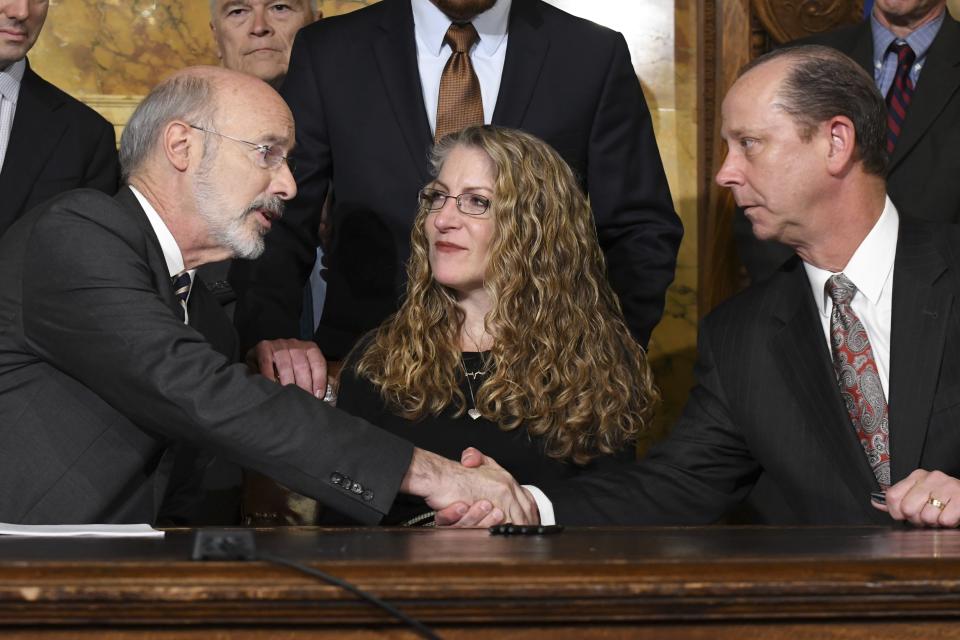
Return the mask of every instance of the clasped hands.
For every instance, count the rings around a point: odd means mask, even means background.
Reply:
[[[516,482],[513,477],[492,459],[472,447],[462,453],[460,464],[418,448],[400,490],[423,497],[437,512],[435,520],[438,525],[458,527],[487,527],[506,522],[517,524],[539,524],[539,513],[533,496]],[[260,341],[246,356],[248,366],[262,375],[283,385],[293,384],[323,399],[327,381],[327,362],[317,345],[308,341],[276,339]]]
[[[401,491],[423,497],[436,512],[435,522],[438,526],[467,527],[487,527],[506,522],[517,524],[539,524],[539,511],[531,493],[519,485],[513,477],[491,458],[471,447],[464,450],[459,464],[431,452],[416,449],[408,471],[401,485]]]

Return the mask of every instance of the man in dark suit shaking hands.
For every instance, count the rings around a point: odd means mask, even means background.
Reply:
[[[673,277],[682,228],[674,210],[653,133],[651,118],[622,35],[563,12],[539,0],[384,0],[368,7],[305,27],[297,36],[282,93],[297,120],[296,178],[300,193],[269,238],[264,256],[253,263],[235,265],[231,279],[238,296],[235,320],[245,347],[262,340],[297,336],[303,284],[313,265],[321,208],[329,188],[334,194],[328,222],[332,233],[325,259],[327,281],[326,300],[315,338],[325,356],[340,360],[358,339],[396,309],[403,282],[417,191],[431,179],[427,154],[436,136],[455,126],[489,123],[525,130],[552,145],[572,167],[589,194],[610,277],[633,335],[644,347],[662,314],[666,290]],[[260,361],[268,374],[276,363],[284,382],[295,381],[286,365],[297,351],[263,343]],[[452,98],[460,71],[473,96],[460,102]]]
[[[157,87],[136,110],[124,132],[120,150],[127,187],[113,198],[92,190],[71,191],[24,215],[0,241],[0,492],[0,521],[28,523],[153,522],[162,506],[181,442],[219,454],[369,523],[378,521],[401,489],[443,506],[471,496],[489,498],[507,514],[519,519],[533,500],[501,471],[489,467],[478,475],[336,410],[295,386],[282,387],[230,361],[231,341],[210,344],[207,335],[220,336],[227,317],[193,272],[201,264],[230,257],[254,257],[262,250],[263,237],[297,189],[285,160],[294,142],[293,118],[279,95],[261,80],[223,69],[197,68],[183,71]]]
[[[715,179],[731,190],[758,238],[779,240],[798,254],[768,281],[752,287],[717,308],[703,321],[698,348],[698,382],[678,423],[664,442],[626,472],[577,480],[548,493],[559,523],[712,523],[737,507],[749,496],[756,520],[774,524],[868,524],[907,520],[918,525],[954,527],[960,522],[960,317],[960,228],[902,218],[884,189],[886,118],[883,100],[870,77],[853,60],[827,47],[802,47],[769,53],[744,70],[723,101],[721,133],[729,152]]]
[[[114,129],[102,116],[41,78],[30,67],[26,55],[39,36],[47,14],[49,0],[0,0],[0,195],[0,235],[28,209],[53,196],[72,188],[89,187],[111,194],[116,191],[119,172],[116,153]]]

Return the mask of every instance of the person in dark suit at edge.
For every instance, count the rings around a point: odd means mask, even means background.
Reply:
[[[861,23],[804,39],[798,44],[819,44],[832,47],[850,56],[872,76],[881,95],[885,96],[896,133],[888,137],[889,162],[886,189],[901,215],[928,220],[956,223],[960,220],[960,153],[960,25],[946,10],[946,0],[875,0],[870,17]],[[749,223],[738,210],[734,225],[738,252],[752,280],[759,281],[768,277],[792,255],[792,249],[774,241],[760,241],[752,235]],[[898,74],[902,75],[900,95],[908,94],[894,109],[891,104]]]
[[[184,70],[157,87],[139,106],[124,131],[120,152],[128,186],[113,197],[91,190],[76,190],[59,196],[21,218],[0,241],[0,522],[30,523],[154,522],[161,510],[181,443],[220,454],[372,524],[388,511],[398,490],[426,497],[432,505],[486,497],[507,517],[524,518],[533,498],[493,465],[477,474],[330,407],[295,386],[281,387],[230,361],[231,342],[216,342],[229,322],[205,286],[191,277],[198,265],[231,256],[254,257],[262,250],[262,238],[297,189],[285,161],[294,141],[294,119],[280,97],[266,83],[245,74],[209,67]]]
[[[72,188],[90,187],[112,195],[118,187],[119,170],[114,129],[102,116],[43,79],[32,70],[26,56],[41,32],[49,7],[47,0],[0,0],[0,195],[0,235],[27,210],[53,196]]]
[[[852,60],[831,48],[809,46],[775,51],[747,66],[723,100],[721,133],[729,152],[716,177],[745,211],[757,238],[780,240],[799,254],[774,276],[723,303],[703,321],[698,347],[697,384],[676,427],[647,457],[621,472],[575,479],[547,494],[559,524],[699,524],[715,522],[750,497],[757,521],[770,524],[881,524],[903,519],[918,525],[956,527],[960,519],[960,313],[955,307],[960,295],[960,227],[902,218],[884,190],[886,115],[883,100],[870,77]],[[472,449],[462,456],[467,464],[485,460]]]
[[[265,376],[277,369],[282,382],[317,389],[324,385],[311,379],[318,352],[307,344],[287,339],[297,335],[303,284],[313,264],[319,215],[329,185],[333,180],[332,237],[326,260],[327,296],[315,339],[326,358],[342,359],[358,338],[397,309],[418,190],[430,180],[428,154],[433,140],[454,128],[487,122],[530,132],[555,147],[574,170],[589,195],[612,284],[619,297],[632,335],[644,346],[662,314],[666,289],[673,278],[682,226],[674,210],[653,133],[651,118],[622,35],[565,13],[539,0],[385,0],[368,7],[305,27],[297,36],[282,93],[297,119],[296,174],[299,193],[267,241],[266,252],[257,262],[234,264],[230,278],[239,298],[235,317],[243,349],[256,346],[255,358]],[[468,89],[459,102],[441,88],[461,76]]]

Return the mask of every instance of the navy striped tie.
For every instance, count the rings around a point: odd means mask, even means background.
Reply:
[[[183,271],[178,274],[171,279],[173,290],[180,303],[178,313],[180,320],[185,322],[186,314],[186,305],[190,290],[191,284],[191,278],[189,272]]]
[[[907,43],[892,43],[889,49],[898,55],[897,68],[895,78],[886,98],[888,117],[887,148],[888,153],[893,153],[898,138],[901,132],[912,97],[915,86],[910,78],[910,71],[916,57],[914,52]]]

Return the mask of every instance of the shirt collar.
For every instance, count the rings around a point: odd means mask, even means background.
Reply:
[[[905,41],[914,52],[918,62],[925,59],[926,54],[942,25],[946,14],[945,7],[938,16],[920,27],[901,39],[896,36],[886,27],[879,22],[872,11],[870,18],[874,49],[874,63],[882,64],[890,46],[895,41]]]
[[[25,58],[11,64],[5,69],[0,71],[0,94],[5,99],[16,104],[20,87],[26,67],[26,62]]]
[[[429,0],[411,0],[415,26],[415,34],[421,48],[438,57],[440,56],[445,35],[452,22],[441,10]],[[472,22],[480,37],[477,50],[485,56],[492,56],[502,44],[507,34],[510,11],[512,0],[497,0],[493,7],[475,17]]]
[[[892,272],[895,258],[899,226],[899,218],[897,210],[888,196],[883,211],[877,222],[861,243],[842,272],[873,305],[879,304],[886,283]],[[821,315],[827,316],[830,307],[828,303],[829,297],[825,290],[826,281],[835,274],[804,262],[804,267],[806,271],[813,295]]]
[[[158,240],[171,278],[177,275],[184,270],[184,263],[181,251],[168,227],[152,205],[137,189],[131,186],[130,188],[143,209]],[[189,271],[192,280],[196,269]]]

